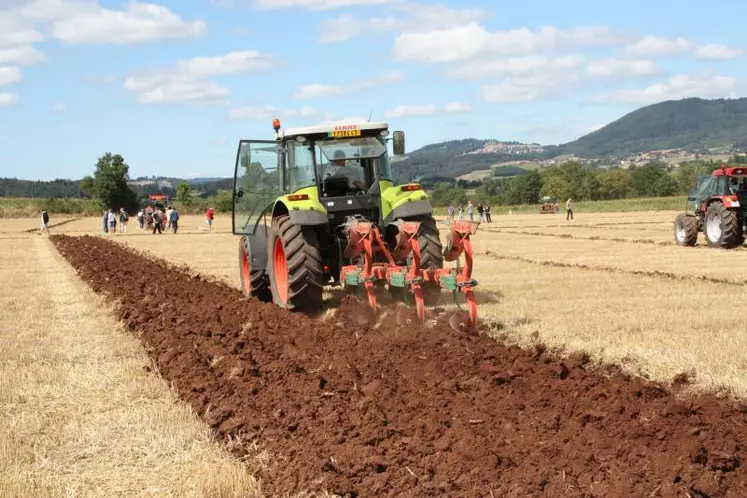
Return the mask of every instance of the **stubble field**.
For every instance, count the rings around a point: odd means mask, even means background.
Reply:
[[[206,423],[265,479],[264,491],[281,494],[317,487],[341,492],[354,490],[362,496],[421,496],[445,493],[455,496],[558,496],[741,496],[747,479],[740,466],[743,448],[734,444],[747,430],[745,416],[711,397],[677,402],[671,393],[656,393],[614,372],[600,375],[594,363],[614,363],[628,373],[685,390],[713,392],[747,398],[747,339],[735,308],[745,290],[747,250],[718,251],[701,246],[683,249],[672,244],[673,211],[593,214],[577,213],[574,221],[565,221],[565,214],[496,216],[475,234],[477,295],[484,334],[493,339],[458,337],[437,325],[434,330],[382,337],[381,329],[353,323],[343,315],[350,305],[317,319],[287,318],[279,310],[241,301],[238,292],[237,238],[230,233],[230,217],[219,216],[210,234],[205,232],[201,217],[182,217],[178,234],[151,235],[130,222],[127,234],[103,234],[100,219],[81,219],[51,229],[55,233],[96,236],[92,239],[64,239],[55,241],[69,263],[63,260],[47,237],[23,232],[36,227],[35,220],[4,220],[0,242],[13,257],[5,264],[2,277],[9,282],[21,272],[49,274],[51,264],[69,280],[74,268],[96,292],[110,297],[98,307],[106,322],[75,328],[78,334],[96,333],[116,342],[132,337],[118,327],[117,317],[142,338],[156,367],[185,405],[175,404],[177,412],[192,407],[194,424]],[[203,340],[211,348],[210,373],[222,357],[233,361],[215,379],[202,372],[202,394],[215,389],[216,399],[195,394],[194,384],[178,381],[197,372],[204,359],[178,365],[160,333],[180,336],[179,309],[190,323],[201,323],[195,295],[178,290],[193,285],[148,257],[160,258],[220,282],[199,281],[229,302],[208,301],[201,313],[235,331]],[[247,349],[262,342],[252,361],[272,363],[266,382],[283,380],[289,365],[330,362],[324,377],[333,386],[310,394],[290,382],[271,388],[245,406],[232,404],[253,382],[242,374],[247,359],[234,349],[239,338]],[[221,453],[226,448],[191,434],[211,457],[198,457],[226,496],[259,490],[252,475],[235,473],[235,460]],[[396,417],[394,404],[383,408],[395,434],[365,435],[361,425],[377,425],[377,416],[365,404],[377,397],[367,391],[361,399],[333,384],[348,379],[339,357],[369,378],[351,381],[411,406]],[[19,381],[6,384],[0,416],[11,414],[28,425],[0,434],[0,448],[22,453],[46,435],[33,432],[28,414],[39,410],[18,402]],[[70,483],[32,460],[16,468],[0,470],[0,482],[22,482],[29,474],[46,483],[95,492],[89,479],[69,476]],[[17,363],[34,348],[17,344],[3,349],[2,368],[36,390],[47,382],[28,373],[43,360]],[[60,326],[53,315],[15,327],[12,341],[34,341]],[[48,301],[61,291],[40,277],[25,278],[23,294]],[[344,341],[370,334],[364,353],[387,348],[388,340],[395,351],[370,360]],[[152,288],[158,288],[161,313],[143,304],[141,312],[127,311],[127,296],[140,303]],[[287,320],[298,329],[292,338],[277,337],[277,326],[257,323]],[[255,443],[288,460],[285,470],[264,461]],[[417,351],[408,361],[419,363],[420,377],[393,362],[401,353]],[[290,437],[278,430],[290,412],[295,424],[309,428]],[[308,406],[327,417],[312,424],[302,417]],[[127,459],[109,452],[121,474],[128,474]],[[104,239],[141,252],[141,256],[111,249]],[[196,339],[188,334],[176,349],[181,356]],[[305,452],[306,466],[297,464],[301,444],[319,449]],[[223,314],[254,305],[244,318]],[[75,398],[93,405],[96,395],[79,393]],[[292,343],[294,352],[270,353],[285,343]],[[127,402],[114,396],[109,402],[127,412]],[[58,454],[56,465],[81,465]],[[218,486],[213,481],[189,484],[195,489]],[[300,334],[317,335],[317,344],[310,344]],[[184,460],[182,447],[172,450],[173,458]],[[321,374],[298,373],[317,383]],[[101,354],[97,340],[86,354]],[[93,292],[77,280],[78,293]],[[460,438],[470,443],[471,451],[456,444]],[[122,261],[129,261],[138,271],[123,269]],[[6,310],[5,324],[18,317]],[[558,360],[578,351],[588,355]],[[440,369],[423,366],[438,359]],[[298,402],[288,406],[288,390]],[[387,380],[381,371],[397,373]],[[449,379],[458,385],[439,385]]]

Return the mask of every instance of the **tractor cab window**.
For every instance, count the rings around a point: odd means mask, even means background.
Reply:
[[[382,141],[374,137],[363,137],[359,138],[337,139],[317,142],[318,152],[317,156],[321,174],[322,181],[330,181],[335,178],[347,179],[349,189],[368,190],[373,185],[377,170],[380,170],[380,159],[386,158],[386,148]],[[330,196],[345,195],[347,192],[342,191]]]

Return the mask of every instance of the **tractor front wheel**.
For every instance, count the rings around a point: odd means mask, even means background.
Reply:
[[[287,214],[273,218],[268,239],[268,270],[273,301],[281,307],[299,311],[312,312],[320,309],[323,301],[322,293],[323,283],[323,267],[317,232],[312,228],[294,224]]]
[[[239,258],[240,280],[241,289],[245,297],[255,297],[263,302],[272,302],[272,296],[269,286],[269,279],[265,270],[256,270],[251,268],[251,256],[249,252],[249,243],[245,236],[241,236],[239,247]]]
[[[703,224],[703,228],[708,246],[730,249],[741,245],[744,241],[744,236],[739,217],[736,211],[725,207],[723,203],[719,202],[714,202],[708,208],[705,214],[705,219]]]
[[[678,245],[685,246],[693,246],[697,243],[698,229],[698,222],[695,216],[682,213],[676,217],[674,229],[675,240]]]

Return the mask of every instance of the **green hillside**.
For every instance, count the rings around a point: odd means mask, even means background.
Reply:
[[[628,114],[600,129],[576,140],[551,149],[550,154],[574,154],[579,157],[624,156],[647,151],[678,148],[693,149],[709,149],[739,147],[747,147],[747,98],[707,100],[698,98],[691,98],[680,100],[662,102],[641,108]]]
[[[394,177],[398,182],[424,177],[456,177],[478,170],[484,170],[497,163],[518,160],[535,160],[550,159],[563,155],[573,155],[584,158],[596,158],[623,157],[647,151],[680,148],[692,150],[723,149],[728,153],[732,148],[747,149],[747,98],[706,100],[699,97],[658,103],[635,110],[602,128],[571,142],[557,146],[545,146],[543,153],[523,154],[468,154],[484,147],[488,140],[466,139],[433,144],[411,152],[406,159],[395,163]]]

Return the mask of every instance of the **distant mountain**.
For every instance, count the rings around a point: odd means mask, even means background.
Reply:
[[[690,98],[663,102],[638,109],[599,129],[574,141],[555,147],[547,148],[551,155],[572,154],[581,157],[626,156],[647,151],[680,148],[692,150],[696,149],[741,148],[747,146],[747,98],[707,100],[698,98]]]
[[[522,144],[492,140],[465,139],[432,144],[411,152],[406,158],[395,163],[393,175],[398,182],[428,177],[453,178],[476,171],[488,170],[497,163],[523,160],[527,161],[550,160],[562,155],[571,155],[581,158],[616,159],[654,150],[682,149],[703,151],[721,149],[728,152],[735,148],[742,150],[747,149],[747,98],[709,100],[697,98],[662,102],[644,107],[629,113],[602,128],[571,142],[556,146],[541,146],[537,144]]]

